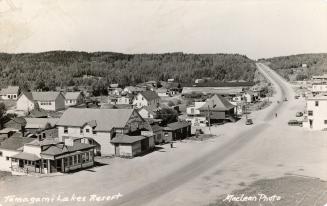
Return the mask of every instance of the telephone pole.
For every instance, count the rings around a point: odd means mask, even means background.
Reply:
[[[211,133],[211,122],[210,111],[209,104],[208,106],[208,116],[209,130],[210,135]]]

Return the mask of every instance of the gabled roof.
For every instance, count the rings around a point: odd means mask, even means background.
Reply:
[[[13,136],[9,138],[0,143],[0,148],[10,150],[17,150],[22,147],[24,146],[24,144],[31,142],[36,139],[32,138],[30,138],[18,136]]]
[[[19,87],[17,86],[9,86],[6,88],[1,89],[0,94],[0,95],[13,94],[18,94],[19,90]]]
[[[59,118],[25,118],[26,122],[26,124],[25,128],[30,129],[38,128],[43,129],[45,128],[47,124],[50,124],[51,127],[54,127],[59,120]]]
[[[117,134],[116,137],[111,140],[111,143],[122,143],[129,144],[134,143],[140,141],[144,139],[146,139],[146,137],[142,136],[132,136],[121,134]]]
[[[84,108],[86,109],[78,108],[70,108],[66,110],[60,119],[57,123],[58,126],[82,127],[87,123],[95,119],[96,123],[95,131],[110,131],[114,128],[124,128],[131,117],[134,111],[133,109],[96,109]]]
[[[42,150],[41,155],[48,155],[53,156],[62,155],[66,153],[71,153],[82,150],[94,148],[95,146],[93,145],[76,142],[74,142],[73,146],[68,146],[62,143],[60,143],[53,145],[49,145],[45,147],[43,147],[43,152]]]
[[[54,92],[51,91],[47,92],[32,92],[32,94],[33,100],[40,101],[52,101],[56,100],[59,95],[61,95],[61,93],[59,92]]]
[[[141,94],[146,100],[151,101],[156,99],[160,99],[160,98],[156,92],[152,91],[145,91],[138,93]]]
[[[177,121],[179,122],[174,122],[166,125],[168,126],[164,129],[167,130],[175,130],[190,126],[192,124],[186,121]]]
[[[65,95],[64,94],[66,100],[74,100],[78,99],[78,98],[81,94],[81,92],[66,92]]]
[[[227,100],[221,96],[219,95],[215,95],[208,99],[207,99],[206,103],[201,107],[198,109],[202,110],[206,110],[210,109],[212,111],[226,111],[236,107]]]

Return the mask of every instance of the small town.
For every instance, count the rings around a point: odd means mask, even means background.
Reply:
[[[91,205],[122,206],[327,206],[327,40],[326,1],[299,1],[285,0],[235,0],[231,1],[189,0],[150,1],[138,0],[85,1],[43,0],[0,0],[0,206],[50,205],[87,206]]]

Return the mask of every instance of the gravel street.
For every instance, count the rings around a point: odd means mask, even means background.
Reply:
[[[0,179],[0,203],[3,203],[3,197],[14,194],[18,196],[31,197],[50,196],[54,194],[87,196],[93,194],[101,196],[110,195],[121,193],[123,196],[117,200],[92,202],[92,205],[192,205],[205,205],[216,201],[219,196],[244,187],[259,179],[282,177],[286,175],[297,175],[315,177],[327,180],[327,139],[324,132],[312,132],[300,127],[291,127],[287,125],[288,120],[295,118],[295,113],[304,109],[305,99],[294,99],[294,93],[291,85],[263,64],[257,63],[259,71],[271,81],[277,93],[269,99],[274,103],[268,108],[249,114],[254,121],[254,125],[245,125],[245,120],[214,127],[210,129],[217,137],[202,142],[186,140],[175,144],[176,148],[171,149],[168,145],[164,145],[156,151],[146,155],[132,159],[125,159],[115,158],[102,160],[108,164],[72,174],[47,177],[9,177],[5,179]],[[80,205],[84,203],[69,201],[65,205]],[[62,205],[62,203],[54,201],[51,205]],[[285,96],[289,101],[283,102]],[[91,202],[84,202],[86,206]],[[279,117],[274,117],[277,112]],[[278,105],[277,101],[282,101]]]

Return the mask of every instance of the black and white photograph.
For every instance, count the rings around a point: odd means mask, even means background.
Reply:
[[[327,0],[0,0],[0,206],[247,206],[327,206]]]

